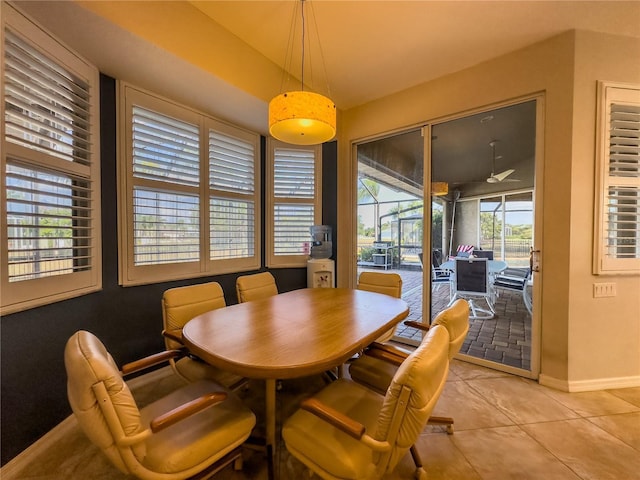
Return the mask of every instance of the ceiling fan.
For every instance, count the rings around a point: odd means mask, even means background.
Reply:
[[[515,169],[508,169],[504,171],[499,173],[495,173],[495,162],[496,158],[495,151],[495,146],[498,141],[494,140],[488,143],[492,148],[492,164],[491,173],[486,180],[487,183],[513,182],[520,181],[515,179],[507,179],[508,176],[515,172]]]

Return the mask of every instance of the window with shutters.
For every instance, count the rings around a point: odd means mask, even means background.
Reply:
[[[232,126],[122,82],[120,89],[122,143],[119,196],[121,200],[120,233],[120,284],[133,285],[254,269],[260,267],[256,214],[259,195],[256,179],[259,172],[259,136]]]
[[[597,149],[595,242],[594,269],[596,274],[640,273],[640,85],[624,85],[600,82],[598,86],[598,128]]]
[[[310,226],[322,223],[321,200],[321,146],[293,146],[270,138],[267,178],[269,183],[267,223],[269,227],[267,246],[269,267],[295,267],[306,266],[309,254]]]
[[[2,192],[1,307],[2,315],[92,292],[101,289],[99,144],[98,75],[97,69],[59,43],[11,6],[2,2],[3,67],[1,80],[2,102]]]

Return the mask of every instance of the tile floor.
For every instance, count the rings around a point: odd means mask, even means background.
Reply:
[[[535,382],[454,359],[445,389],[433,414],[455,417],[455,434],[447,435],[440,427],[428,426],[420,436],[417,445],[430,480],[505,480],[510,479],[561,480],[627,480],[640,479],[640,387],[568,394],[541,386]],[[73,421],[70,428],[56,440],[54,447],[27,459],[26,467],[10,476],[1,475],[3,480],[66,480],[73,479],[121,480],[133,478],[121,473],[110,464],[98,449],[92,446]],[[323,385],[318,377],[284,382],[278,401],[278,409],[281,419],[289,415],[303,396]],[[266,463],[262,452],[246,449],[243,471],[237,473],[229,467],[213,478],[219,480],[266,479]],[[138,402],[144,403],[176,386],[177,380],[170,373],[163,379],[135,392]],[[302,466],[281,447],[279,467],[281,480],[299,480],[306,477]],[[413,466],[410,456],[406,454],[394,472],[384,478],[396,480],[413,478]],[[258,383],[249,387],[246,400],[260,417],[262,386]]]

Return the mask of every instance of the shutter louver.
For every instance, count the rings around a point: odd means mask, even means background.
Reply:
[[[609,177],[609,184],[606,205],[607,218],[606,227],[607,246],[606,251],[607,256],[620,259],[629,258],[640,259],[640,105],[631,105],[613,102],[610,107],[609,163],[608,167]],[[619,183],[619,178],[637,179],[637,185],[627,185]]]
[[[197,195],[186,195],[146,190],[141,188],[134,188],[133,197],[134,204],[133,208],[134,248],[134,262],[135,266],[199,261],[199,199]]]
[[[640,106],[626,105],[613,103],[611,106],[611,116],[609,162],[609,175],[616,177],[629,177],[640,178]]]
[[[88,166],[91,162],[90,113],[91,98],[89,85],[73,75],[42,54],[8,30],[5,30],[5,62],[4,85],[5,109],[5,140],[68,161]]]
[[[315,190],[314,186],[315,178],[315,161],[314,152],[309,150],[298,150],[277,148],[275,152],[274,177],[274,197],[281,197],[309,199],[314,199]]]
[[[314,223],[314,205],[294,204],[280,204],[276,203],[274,211],[274,255],[308,255],[308,249],[304,247],[310,241],[310,228]]]
[[[630,85],[612,84],[600,82],[598,91],[599,99],[598,176],[597,192],[598,196],[596,227],[594,266],[595,273],[617,273],[640,272],[640,87]]]
[[[250,142],[212,130],[209,134],[209,185],[212,190],[210,200],[210,259],[215,260],[253,257],[255,253],[255,204],[254,200],[255,188],[255,146]]]
[[[273,252],[274,256],[295,256],[308,254],[308,243],[310,239],[310,227],[314,224],[315,174],[316,162],[314,150],[302,149],[276,148],[274,152],[273,183],[274,199]]]
[[[199,129],[197,125],[192,125],[149,110],[134,106],[132,118],[133,138],[133,176],[137,178],[166,182],[180,185],[199,186]]]
[[[254,256],[255,223],[255,210],[253,202],[245,201],[235,201],[222,198],[211,198],[210,203],[210,226],[211,230],[210,241],[210,256],[211,260],[220,259],[245,258]]]
[[[8,280],[12,282],[66,274],[87,270],[92,267],[91,189],[88,181],[42,169],[35,169],[10,161],[7,165],[6,185],[7,199]]]

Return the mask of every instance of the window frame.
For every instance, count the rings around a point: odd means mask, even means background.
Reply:
[[[0,164],[1,174],[0,191],[1,199],[0,203],[1,229],[6,240],[8,231],[7,180],[8,164],[17,165],[35,171],[49,172],[62,177],[77,178],[88,185],[89,198],[87,202],[89,214],[86,223],[91,233],[86,237],[88,246],[73,245],[72,249],[85,248],[90,252],[87,256],[90,267],[85,270],[13,282],[9,282],[9,275],[4,272],[0,281],[1,297],[0,314],[4,315],[72,298],[101,290],[102,284],[100,158],[99,72],[97,68],[13,6],[2,2],[1,39],[2,51],[5,52],[5,30],[9,29],[13,34],[66,72],[86,83],[89,96],[88,144],[87,165],[72,161],[63,160],[53,155],[21,145],[6,140],[5,103],[5,57],[0,62],[0,82],[2,94],[0,105],[0,115],[3,119],[0,133],[2,149]],[[0,263],[8,269],[8,241],[4,240],[0,249]]]
[[[119,284],[125,286],[131,286],[183,279],[195,278],[256,269],[260,267],[261,260],[260,243],[260,136],[168,99],[125,82],[120,81],[118,91],[118,124],[119,138],[118,179],[118,198]],[[253,256],[233,259],[210,259],[209,204],[210,193],[209,182],[209,158],[208,151],[210,130],[245,141],[252,145],[254,153],[254,177],[253,181],[254,223]],[[136,185],[165,192],[197,195],[199,202],[199,259],[195,261],[145,265],[134,265],[133,215],[133,190]],[[132,126],[132,110],[134,105],[197,126],[199,143],[199,184],[194,187],[165,182],[133,178],[133,160],[131,152],[133,139]]]
[[[322,225],[322,145],[294,145],[283,142],[270,137],[267,142],[267,159],[266,174],[267,178],[266,213],[266,246],[267,268],[291,268],[306,267],[309,256],[308,250],[298,255],[275,255],[275,209],[276,203],[293,204],[310,204],[304,199],[298,199],[294,197],[275,197],[275,157],[276,149],[280,148],[292,150],[309,151],[314,152],[314,194],[313,198],[314,218],[313,225]],[[311,238],[310,230],[308,234],[309,242]]]
[[[609,174],[611,116],[610,111],[610,105],[615,102],[629,104],[640,108],[640,85],[625,84],[621,83],[599,81],[597,85],[596,153],[595,157],[594,232],[593,271],[594,275],[611,275],[634,274],[640,273],[640,257],[636,252],[636,258],[621,258],[608,255],[607,250],[607,226],[609,222],[607,208],[609,197],[608,191],[610,186],[627,187],[638,190],[640,195],[640,165],[638,165],[638,176],[617,176]],[[636,249],[640,249],[640,225],[635,232]],[[640,214],[640,204],[636,211]],[[636,197],[640,203],[640,197]]]

